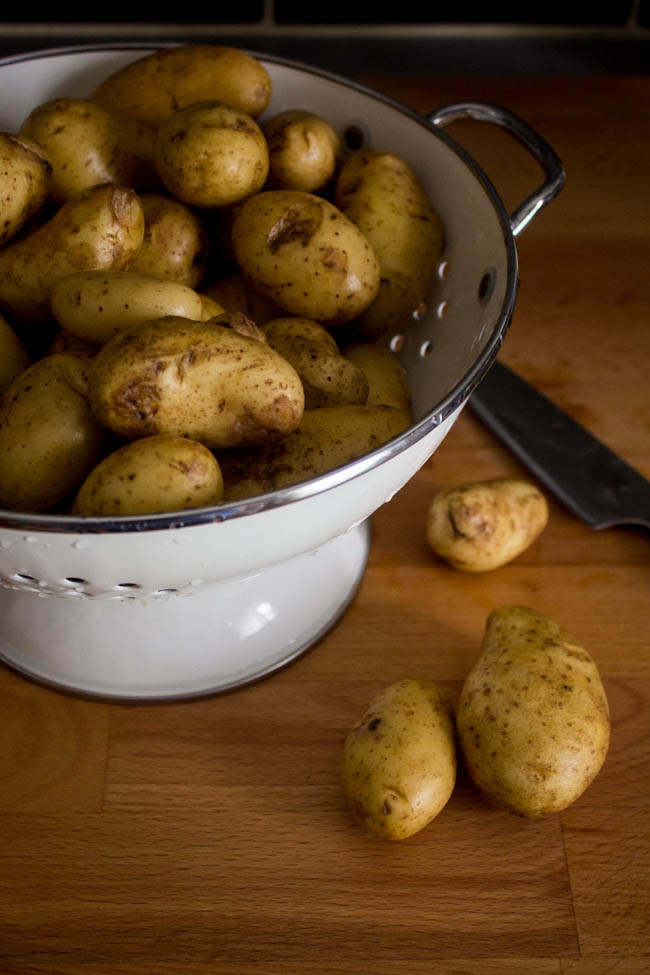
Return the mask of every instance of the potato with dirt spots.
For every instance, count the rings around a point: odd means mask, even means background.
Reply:
[[[458,735],[467,770],[476,787],[495,804],[521,816],[533,818],[559,812],[574,802],[594,780],[606,759],[610,737],[609,705],[594,659],[562,626],[537,611],[523,606],[505,606],[489,614],[480,656],[463,684],[456,715]]]
[[[228,448],[262,443],[273,436],[288,434],[299,425],[304,409],[304,396],[300,378],[290,364],[267,345],[228,326],[227,319],[204,322],[168,316],[119,333],[101,349],[94,360],[90,383],[90,399],[95,416],[107,429],[128,440],[159,434],[177,435],[196,440],[211,448]]]
[[[52,167],[45,151],[39,146],[27,139],[11,133],[0,133],[0,246],[7,243],[26,227],[41,213],[47,199],[52,176]]]
[[[157,128],[176,110],[201,101],[217,99],[256,118],[265,110],[270,100],[272,87],[270,76],[261,62],[244,51],[226,46],[188,44],[157,51],[138,59],[113,73],[98,85],[91,96],[93,100],[112,111],[129,115]]]
[[[115,516],[142,515],[190,509],[219,503],[223,494],[223,482],[219,466],[212,452],[200,443],[186,438],[160,435],[136,440],[111,453],[92,470],[77,493],[73,506],[73,514],[85,516]]]
[[[0,248],[0,311],[4,310],[12,321],[41,323],[52,321],[51,296],[55,285],[64,277],[78,271],[125,269],[134,260],[142,245],[144,230],[144,217],[137,195],[128,188],[111,184],[101,184],[84,191],[67,202],[45,224]]]
[[[251,319],[259,326],[263,326],[266,322],[274,318],[281,317],[282,311],[277,305],[257,294],[246,281],[241,272],[226,277],[203,288],[201,294],[210,298],[222,305],[224,309],[230,312],[239,312]]]
[[[342,354],[363,372],[368,383],[368,392],[367,405],[380,405],[391,406],[406,412],[411,411],[411,396],[406,371],[391,351],[386,347],[370,342],[364,342],[342,347]]]
[[[22,342],[6,320],[0,314],[0,395],[30,364],[30,358]]]
[[[148,192],[139,195],[144,217],[144,236],[141,249],[131,266],[131,270],[175,281],[195,289],[202,283],[205,273],[209,250],[209,240],[204,224],[198,215],[187,205],[162,192]]]
[[[243,112],[218,102],[200,102],[174,112],[157,131],[154,152],[154,159],[157,171],[164,186],[176,198],[189,205],[205,208],[219,208],[230,207],[252,196],[262,189],[267,177],[269,162],[267,145],[261,130],[254,120]]]
[[[362,313],[373,301],[379,288],[379,263],[371,246],[356,226],[328,201],[315,195],[297,191],[272,190],[259,193],[238,207],[232,228],[232,240],[235,257],[244,276],[254,290],[280,307],[285,314],[309,318],[326,325],[337,325],[349,321]]]
[[[271,118],[263,127],[269,150],[269,188],[290,189],[316,193],[324,189],[335,173],[341,149],[338,135],[329,122],[315,113],[300,109],[293,109],[279,113]]]
[[[493,570],[513,560],[529,547],[540,535],[548,522],[548,505],[545,497],[534,484],[517,478],[500,478],[463,484],[445,489],[436,494],[429,507],[426,522],[426,538],[434,553],[455,568],[470,572],[483,572]]]
[[[424,828],[442,811],[451,796],[456,780],[456,746],[452,708],[445,690],[434,681],[408,678],[392,685],[378,695],[345,739],[342,764],[342,787],[353,816],[365,828],[380,837],[391,840],[404,840]]]

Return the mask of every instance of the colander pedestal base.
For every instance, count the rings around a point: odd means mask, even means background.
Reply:
[[[297,556],[249,576],[207,584],[188,596],[173,594],[158,599],[72,599],[0,588],[0,659],[25,675],[56,688],[104,698],[138,701],[183,698],[229,690],[269,675],[304,653],[337,622],[356,592],[365,569],[369,545],[369,525],[365,521],[308,554]]]

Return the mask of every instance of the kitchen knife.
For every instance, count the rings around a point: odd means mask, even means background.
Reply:
[[[594,530],[626,523],[650,527],[650,482],[642,476],[535,388],[497,360],[471,397],[470,405],[481,420],[506,444],[519,460],[575,514],[581,518]]]

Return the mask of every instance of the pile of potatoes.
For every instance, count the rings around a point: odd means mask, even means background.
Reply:
[[[392,153],[362,149],[346,156],[334,127],[304,106],[261,121],[271,99],[271,80],[262,63],[244,52],[229,47],[186,45],[144,56],[107,78],[86,98],[56,97],[34,108],[16,133],[0,133],[0,504],[12,510],[116,516],[178,510],[248,497],[316,476],[372,450],[408,427],[412,419],[407,382],[393,355],[375,340],[405,326],[425,298],[443,247],[443,225],[409,165]]]
[[[455,787],[459,757],[472,783],[493,805],[530,819],[561,812],[579,798],[594,780],[605,760],[610,742],[610,716],[606,694],[595,661],[559,623],[526,606],[504,606],[492,612],[487,619],[480,655],[465,680],[455,706],[443,685],[428,679],[407,678],[385,689],[372,702],[345,739],[342,760],[342,787],[353,817],[371,833],[388,840],[404,840],[424,828],[444,809]]]

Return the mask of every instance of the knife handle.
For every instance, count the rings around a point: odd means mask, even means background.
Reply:
[[[442,129],[451,122],[467,119],[489,122],[507,131],[531,154],[537,159],[545,173],[545,181],[522,202],[509,217],[512,234],[516,237],[541,209],[553,200],[561,190],[565,180],[565,174],[561,161],[550,145],[521,118],[503,107],[490,102],[476,101],[460,101],[437,108],[427,115],[428,122]]]

